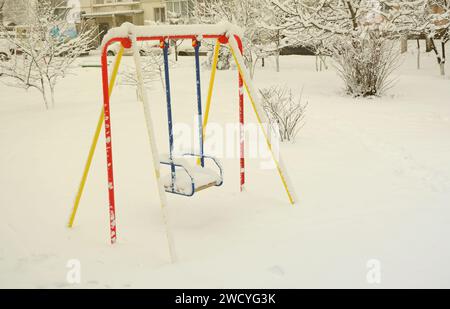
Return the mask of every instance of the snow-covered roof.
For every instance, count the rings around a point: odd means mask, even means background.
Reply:
[[[102,46],[110,40],[114,38],[129,38],[130,36],[143,37],[156,37],[161,36],[165,37],[172,36],[185,36],[192,35],[196,36],[215,35],[237,35],[242,36],[243,30],[239,27],[228,22],[222,22],[217,24],[179,25],[157,25],[137,26],[130,23],[125,23],[120,27],[110,29],[103,39]]]

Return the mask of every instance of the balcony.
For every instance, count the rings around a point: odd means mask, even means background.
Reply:
[[[86,0],[85,5],[86,10],[82,12],[82,19],[85,21],[97,26],[99,31],[99,37],[100,41],[110,28],[121,26],[123,23],[128,22],[139,25],[144,24],[144,11],[140,1],[128,0],[89,0],[89,2]]]
[[[92,4],[92,10],[93,10],[92,14],[100,14],[102,13],[107,14],[128,12],[133,13],[141,13],[143,12],[140,1],[112,0],[94,0]]]

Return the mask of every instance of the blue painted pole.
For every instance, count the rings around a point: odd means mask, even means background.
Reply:
[[[169,157],[171,168],[172,187],[171,188],[173,193],[175,191],[176,169],[173,159],[174,142],[173,125],[172,109],[171,102],[170,78],[169,69],[169,58],[168,56],[169,44],[166,40],[164,43],[163,52],[164,57],[165,79],[166,94],[167,104],[168,127],[169,131]]]
[[[204,148],[203,127],[203,123],[202,100],[201,85],[200,64],[200,60],[199,53],[201,45],[200,41],[194,40],[195,47],[194,45],[195,51],[196,74],[197,97],[198,109],[198,123],[199,135],[199,139],[201,166],[205,168]]]

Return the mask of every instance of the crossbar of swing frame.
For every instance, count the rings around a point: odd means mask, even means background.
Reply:
[[[103,109],[105,119],[104,123],[105,127],[106,153],[107,161],[108,185],[109,210],[110,216],[110,228],[111,244],[117,243],[117,231],[115,205],[114,174],[113,162],[112,141],[110,100],[108,74],[107,51],[109,46],[116,42],[120,42],[124,48],[132,48],[131,38],[127,38],[113,38],[106,42],[103,47],[101,60],[102,64],[102,76],[104,108]],[[243,190],[245,184],[245,180],[244,135],[244,106],[243,87],[244,83],[241,72],[238,72],[239,86],[239,107],[240,129],[240,145],[241,149],[240,168],[240,178],[241,182],[240,189]],[[136,41],[151,41],[151,40],[163,42],[166,40],[173,40],[188,39],[197,40],[199,36],[195,35],[176,35],[172,36],[163,36],[141,37],[136,37]],[[228,43],[228,39],[225,34],[221,35],[209,35],[207,34],[202,36],[202,39],[215,39],[222,43]],[[241,38],[237,35],[234,35],[239,47],[240,52],[243,53],[243,47]]]

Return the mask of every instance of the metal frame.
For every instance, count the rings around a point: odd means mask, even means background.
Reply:
[[[190,39],[194,41],[201,34],[184,35],[164,35],[137,37],[130,32],[127,37],[117,37],[109,39],[103,46],[101,59],[102,67],[103,101],[103,106],[82,178],[75,201],[69,224],[69,228],[72,228],[98,141],[102,126],[104,121],[108,177],[108,188],[111,244],[116,243],[117,239],[113,158],[110,99],[115,82],[123,49],[129,49],[139,41],[159,40],[162,45],[169,40]],[[245,182],[244,131],[244,99],[243,95],[244,87],[247,91],[252,108],[264,134],[265,139],[290,202],[294,206],[296,199],[295,192],[286,172],[281,158],[274,153],[272,144],[263,124],[268,122],[251,81],[250,76],[246,70],[244,60],[242,56],[243,52],[242,42],[239,36],[234,34],[230,35],[226,34],[205,34],[201,35],[202,39],[217,39],[214,55],[215,54],[207,100],[201,138],[205,139],[205,129],[208,122],[215,77],[217,60],[221,44],[228,44],[238,68],[239,76],[239,117],[241,138],[240,142],[241,152],[240,169],[241,190],[243,190]],[[177,258],[167,210],[167,198],[161,181],[159,157],[155,137],[148,96],[144,90],[143,74],[139,52],[135,48],[134,57],[138,82],[138,86],[141,91],[148,136],[152,153],[154,170],[158,185],[158,192],[161,204],[163,218],[166,228],[166,232],[171,260],[175,262]],[[116,59],[110,81],[108,71],[108,59],[107,52],[110,45],[117,42],[122,43],[121,52]],[[189,26],[182,26],[178,27],[164,28],[164,29],[149,28],[148,31],[152,33],[167,33],[173,31],[177,33],[180,28],[185,32],[197,29]],[[187,154],[184,156],[199,157],[200,165],[202,157],[212,159],[219,168],[223,184],[223,169],[216,159],[202,155]],[[224,26],[215,25],[205,26],[205,30],[221,32]],[[199,102],[201,108],[201,94],[198,90]],[[193,176],[188,174],[193,181]],[[199,109],[199,114],[203,113]],[[187,171],[185,167],[180,166]]]
[[[117,240],[116,216],[115,205],[115,191],[112,139],[112,129],[111,120],[110,99],[108,81],[108,67],[107,54],[108,48],[112,43],[120,42],[124,48],[131,48],[133,44],[130,37],[117,37],[109,40],[103,45],[101,61],[102,65],[102,72],[103,94],[104,104],[105,126],[106,153],[107,161],[108,187],[109,208],[110,218],[111,242],[113,245]],[[241,139],[240,143],[241,151],[240,168],[241,182],[240,187],[242,192],[245,182],[245,169],[244,146],[244,116],[243,78],[241,72],[239,72],[239,111],[240,131]],[[145,41],[158,41],[162,44],[170,40],[181,40],[185,39],[196,40],[198,35],[169,35],[167,36],[151,36],[135,37],[136,42]],[[203,34],[202,39],[217,39],[221,44],[226,44],[230,41],[226,34]],[[238,44],[238,48],[241,54],[243,53],[243,47],[241,38],[237,35],[232,35]],[[172,167],[172,174],[174,174],[174,170]],[[168,74],[166,72],[166,80]]]

